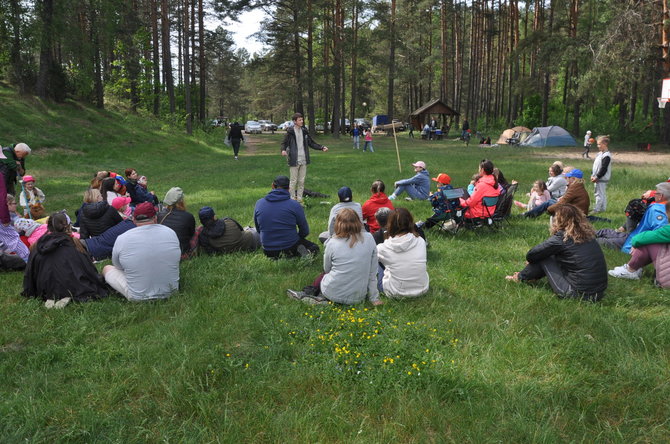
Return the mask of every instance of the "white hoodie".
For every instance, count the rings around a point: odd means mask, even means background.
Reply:
[[[427,255],[425,241],[421,238],[409,233],[404,235],[390,238],[377,246],[378,260],[385,268],[383,279],[383,289],[386,296],[394,298],[417,297],[426,293],[429,288],[429,277],[427,271]]]

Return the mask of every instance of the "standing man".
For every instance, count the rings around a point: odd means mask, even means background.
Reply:
[[[285,176],[277,176],[272,184],[272,190],[263,198],[257,201],[254,212],[254,222],[257,230],[260,234],[261,243],[266,256],[275,259],[282,257],[294,257],[305,256],[319,252],[319,247],[306,239],[309,232],[309,228],[302,205],[291,199],[289,193],[289,178]]]
[[[19,143],[14,146],[2,148],[2,156],[0,156],[0,173],[4,178],[7,195],[8,194],[16,195],[15,188],[18,177],[25,175],[25,159],[31,152],[30,147],[24,143]]]
[[[295,113],[292,118],[293,126],[289,128],[281,145],[281,154],[286,157],[290,168],[290,179],[289,192],[290,198],[302,202],[307,166],[310,162],[308,147],[325,152],[329,151],[327,147],[316,143],[312,139],[304,128],[304,119],[301,113]]]
[[[606,210],[607,203],[606,188],[611,176],[611,155],[608,148],[610,140],[609,136],[597,136],[597,145],[599,152],[594,161],[591,180],[594,184],[595,207],[592,213],[600,213]]]
[[[115,241],[112,253],[112,264],[104,267],[102,273],[107,283],[118,292],[131,301],[142,301],[156,299],[165,299],[178,290],[179,282],[179,268],[181,252],[178,238],[176,234],[171,228],[157,223],[156,213],[153,204],[148,202],[138,204],[134,213],[134,221],[137,228],[133,228],[119,236]]]
[[[231,126],[227,136],[231,143],[234,151],[234,159],[238,161],[238,155],[241,141],[245,140],[242,133],[241,127],[238,122],[234,122]]]

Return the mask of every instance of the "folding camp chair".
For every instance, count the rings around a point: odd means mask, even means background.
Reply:
[[[493,231],[498,227],[493,218],[495,211],[491,212],[491,209],[497,205],[499,198],[498,196],[485,196],[482,200],[483,206],[486,212],[486,216],[481,217],[477,218],[468,219],[464,219],[464,225],[466,228],[473,229],[479,228],[483,226],[486,226]]]
[[[496,209],[493,215],[493,219],[495,223],[499,226],[506,220],[508,220],[513,204],[514,199],[514,195],[518,187],[518,183],[512,183],[508,188],[506,192],[499,198],[499,202],[496,206]]]

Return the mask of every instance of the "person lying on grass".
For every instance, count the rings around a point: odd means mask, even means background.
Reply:
[[[329,301],[342,304],[351,305],[361,303],[367,298],[374,305],[381,305],[376,280],[377,260],[377,252],[374,239],[371,234],[364,230],[363,225],[357,212],[350,208],[344,208],[336,215],[334,227],[335,233],[326,243],[324,254],[324,272],[319,275],[311,285],[306,287],[301,291],[287,290],[288,296],[309,304],[325,304]]]
[[[206,206],[199,209],[199,218],[202,226],[196,230],[196,235],[194,239],[197,243],[198,251],[208,254],[216,254],[229,253],[239,251],[256,251],[260,246],[260,237],[257,231],[252,227],[243,227],[235,220],[227,217],[221,218],[217,218],[213,208]]]
[[[611,277],[639,280],[642,275],[643,267],[653,263],[656,271],[656,281],[657,285],[663,288],[670,288],[670,225],[666,224],[665,226],[654,230],[641,232],[633,237],[631,241],[632,248],[631,253],[632,256],[629,262],[608,272]],[[666,216],[670,217],[670,202],[666,202],[665,205]]]
[[[601,300],[607,287],[607,267],[603,253],[595,238],[595,232],[582,210],[572,205],[556,204],[550,229],[551,237],[529,250],[526,256],[526,265],[524,269],[505,278],[517,282],[534,281],[546,276],[553,291],[561,298],[580,299],[593,302]]]
[[[427,259],[426,242],[418,232],[411,214],[406,208],[398,208],[390,213],[387,225],[386,240],[381,244],[377,245],[377,252],[380,266],[378,272],[378,281],[379,291],[389,297],[399,299],[417,297],[426,293],[429,288],[429,277],[427,271]]]

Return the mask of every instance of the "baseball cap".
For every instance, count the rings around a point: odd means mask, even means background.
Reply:
[[[31,182],[35,182],[35,179],[30,175],[24,175],[22,179],[23,183]]]
[[[279,176],[278,176],[274,179],[273,184],[276,188],[288,189],[289,188],[289,184],[290,182],[288,177],[286,176],[281,175]]]
[[[415,167],[422,167],[420,168],[426,169],[426,165],[425,162],[421,161],[416,161],[418,162],[411,164]]]
[[[572,177],[579,178],[583,178],[583,172],[579,169],[573,169],[565,174],[565,177]]]
[[[343,186],[345,187],[341,187],[338,191],[338,195],[340,202],[351,202],[352,200],[352,191],[349,187]]]
[[[436,178],[432,178],[433,182],[434,181],[445,185],[450,184],[451,180],[450,176],[445,173],[440,173]]]
[[[148,202],[144,202],[137,205],[135,209],[134,215],[134,219],[138,221],[142,221],[146,220],[151,219],[156,215],[155,209],[152,203]]]
[[[120,196],[115,198],[114,198],[112,202],[112,207],[113,207],[117,210],[119,210],[124,206],[130,203],[132,198],[128,197],[124,197]]]
[[[204,224],[208,221],[214,219],[215,215],[214,209],[212,207],[208,206],[203,206],[199,211],[198,215],[201,223]]]

